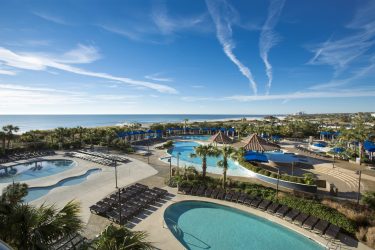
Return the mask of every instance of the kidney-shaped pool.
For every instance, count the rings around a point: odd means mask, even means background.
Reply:
[[[164,217],[166,224],[176,238],[180,241],[182,245],[188,249],[249,249],[270,250],[274,249],[281,250],[292,250],[296,249],[313,250],[320,250],[325,248],[302,235],[280,225],[269,221],[265,219],[237,209],[209,202],[193,201],[183,201],[171,205],[165,210]]]
[[[60,159],[55,160],[47,160],[37,161],[15,165],[6,169],[0,169],[0,183],[5,183],[12,182],[13,180],[17,182],[29,180],[48,176],[60,173],[69,169],[73,168],[76,164],[74,161],[70,160]]]

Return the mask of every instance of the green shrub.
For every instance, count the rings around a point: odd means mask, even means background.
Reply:
[[[318,218],[326,220],[331,223],[340,227],[349,233],[354,234],[356,230],[357,226],[355,222],[351,220],[341,213],[334,209],[329,207],[322,204],[318,201],[314,200],[309,200],[295,197],[291,196],[286,196],[279,199],[279,203],[286,205],[292,208],[298,209],[300,211],[304,213],[316,216]]]

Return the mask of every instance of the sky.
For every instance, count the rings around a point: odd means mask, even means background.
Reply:
[[[0,11],[0,114],[287,114],[302,111],[309,113],[355,112],[375,112],[375,0],[268,0],[263,1],[257,0],[202,0],[156,1],[137,0],[97,1],[93,0],[33,1],[2,0]]]

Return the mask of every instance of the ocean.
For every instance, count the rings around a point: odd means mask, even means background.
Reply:
[[[234,114],[226,115],[225,114],[219,115],[198,115],[186,114],[182,115],[178,114],[167,114],[169,115],[161,114],[154,114],[140,115],[132,114],[130,115],[0,115],[0,127],[10,124],[20,127],[20,132],[27,132],[25,131],[40,129],[38,130],[53,129],[59,127],[78,127],[76,126],[88,127],[109,126],[113,125],[128,124],[137,122],[142,124],[176,122],[183,122],[186,117],[190,121],[209,121],[218,120],[239,119],[245,117],[248,119],[261,119],[266,115],[248,115],[242,114],[232,115]]]

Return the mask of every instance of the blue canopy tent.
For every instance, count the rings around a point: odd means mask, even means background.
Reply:
[[[326,143],[320,142],[316,143],[314,143],[313,146],[320,147],[326,147]]]
[[[268,163],[268,159],[266,155],[265,154],[252,151],[247,151],[244,156],[244,159],[247,161],[259,162],[263,162]]]
[[[373,155],[375,151],[375,143],[371,141],[366,140],[364,143],[364,148],[369,154],[370,161],[371,160],[373,160]]]
[[[343,148],[339,147],[336,147],[332,148],[331,152],[335,153],[333,154],[338,154],[343,152],[346,150]]]
[[[364,149],[369,152],[375,152],[375,143],[370,141],[365,141],[364,144]]]

